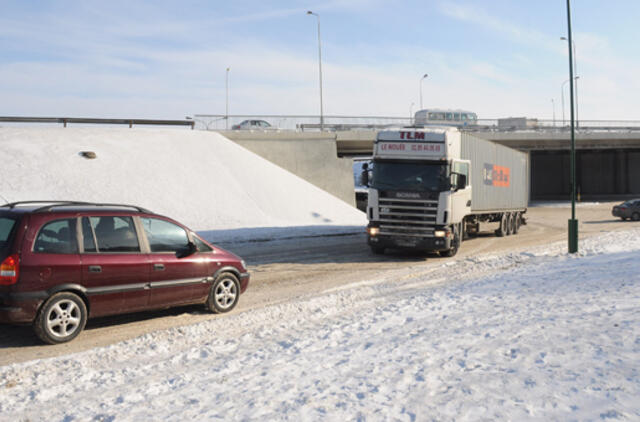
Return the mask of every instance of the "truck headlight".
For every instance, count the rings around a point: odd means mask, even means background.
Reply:
[[[379,233],[379,228],[377,227],[369,227],[368,226],[367,231],[370,236],[377,236]]]
[[[434,236],[437,237],[445,237],[447,236],[447,232],[444,230],[438,230],[434,231]]]

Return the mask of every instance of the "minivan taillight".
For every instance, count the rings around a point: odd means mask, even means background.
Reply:
[[[19,257],[16,253],[7,257],[0,265],[0,285],[11,285],[16,283],[18,279],[19,273]]]

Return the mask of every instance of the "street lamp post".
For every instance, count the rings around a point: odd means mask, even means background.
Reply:
[[[577,79],[579,79],[579,76],[575,76],[575,103],[576,123],[576,127],[579,127],[579,113],[578,88],[578,84]],[[578,75],[577,69],[576,52],[575,41],[572,40],[571,44],[573,53],[573,66],[575,74]],[[561,37],[560,39],[568,42],[568,37]]]
[[[423,107],[423,102],[422,85],[422,81],[429,76],[425,73],[421,79],[420,80],[420,108],[422,111]]]
[[[556,123],[555,107],[555,103],[553,98],[551,98],[552,107],[553,113],[553,126],[555,129]]]
[[[566,0],[567,10],[568,39],[569,61],[569,80],[573,82],[570,85],[571,133],[571,154],[570,161],[571,183],[571,218],[568,222],[568,249],[569,253],[576,253],[578,250],[578,221],[575,214],[576,190],[576,174],[575,151],[575,138],[574,115],[574,76],[572,44],[571,15],[570,0]]]
[[[228,130],[229,106],[229,83],[228,85],[230,67],[227,67],[226,70],[225,87],[226,85],[226,109],[225,118],[226,130]]]
[[[323,109],[322,78],[322,69],[321,46],[321,40],[320,23],[320,19],[318,14],[308,10],[306,14],[316,16],[317,20],[318,44],[319,68],[319,75],[320,97],[320,128],[322,132],[324,125]]]
[[[571,80],[569,79],[563,82],[561,86],[561,92],[562,106],[563,126],[564,127],[565,126],[565,122],[564,103],[564,86]],[[575,76],[577,77],[574,77],[575,84],[577,84],[577,80],[579,79],[579,76]]]
[[[565,116],[564,97],[564,86],[571,80],[569,79],[568,79],[561,84],[561,93],[562,113],[562,127],[564,128],[566,124]]]
[[[413,101],[410,106],[409,119],[409,124],[412,125],[413,113],[412,109],[415,104]]]

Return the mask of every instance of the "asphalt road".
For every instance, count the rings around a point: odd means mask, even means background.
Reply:
[[[570,217],[570,208],[566,205],[551,205],[531,207],[527,212],[528,224],[522,227],[518,235],[499,238],[493,235],[494,226],[484,227],[478,237],[465,241],[457,255],[451,259],[430,255],[393,251],[382,256],[371,254],[364,234],[307,238],[230,245],[229,249],[243,257],[249,265],[252,276],[250,285],[234,312],[241,312],[314,294],[339,285],[368,279],[382,272],[405,266],[424,268],[451,260],[487,253],[498,253],[513,250],[520,250],[567,239],[567,221]],[[226,316],[206,313],[202,306],[190,306],[168,310],[101,318],[90,320],[84,332],[72,342],[54,346],[40,344],[30,328],[0,325],[0,365],[73,353],[130,339],[153,331]],[[579,230],[581,238],[603,232],[640,227],[640,222],[623,222],[612,217],[610,211],[613,203],[579,204],[576,215],[580,222]]]

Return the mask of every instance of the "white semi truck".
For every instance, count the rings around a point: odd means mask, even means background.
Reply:
[[[372,162],[362,173],[362,181],[369,188],[367,205],[368,225],[368,242],[374,253],[382,254],[387,249],[413,249],[427,251],[436,251],[445,256],[455,256],[464,237],[480,232],[480,222],[497,222],[496,236],[516,235],[524,220],[528,199],[528,160],[526,154],[498,144],[478,138],[454,128],[403,128],[379,132],[375,141]]]

